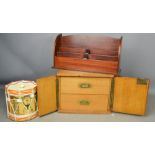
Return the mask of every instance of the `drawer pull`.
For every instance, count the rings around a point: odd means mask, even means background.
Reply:
[[[89,105],[91,103],[87,100],[81,100],[80,103],[80,105]]]
[[[80,86],[80,88],[90,88],[92,86],[88,83],[81,83]]]

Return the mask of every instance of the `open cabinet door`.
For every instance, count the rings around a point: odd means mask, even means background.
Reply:
[[[122,77],[116,77],[114,79],[113,104],[112,111],[117,112],[126,113],[128,114],[143,115],[145,114],[147,101],[148,92],[149,84],[149,80],[136,78]]]
[[[52,112],[55,112],[57,109],[57,105],[56,88],[57,88],[56,83],[56,76],[47,76],[49,77],[45,77],[38,79],[37,80],[37,92],[38,102],[38,106],[39,116],[42,116]]]

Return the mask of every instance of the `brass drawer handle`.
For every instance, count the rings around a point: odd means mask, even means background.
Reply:
[[[87,100],[81,100],[80,103],[80,105],[89,105],[91,103]]]
[[[88,83],[81,83],[80,86],[80,88],[90,88],[92,86]]]

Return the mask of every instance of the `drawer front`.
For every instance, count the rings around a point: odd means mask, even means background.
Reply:
[[[109,106],[108,102],[109,100],[109,95],[81,95],[65,94],[61,94],[60,98],[59,109],[60,112],[67,112],[80,113],[84,112],[85,113],[104,113],[109,112]]]
[[[111,78],[91,78],[75,77],[61,77],[60,80],[60,93],[71,94],[110,94],[111,82]]]

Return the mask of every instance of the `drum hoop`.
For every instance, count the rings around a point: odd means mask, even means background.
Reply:
[[[38,112],[38,110],[30,114],[24,115],[19,115],[13,114],[9,112],[8,115],[9,116],[16,118],[23,118],[30,117],[37,114]]]

